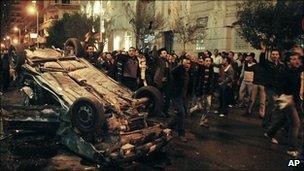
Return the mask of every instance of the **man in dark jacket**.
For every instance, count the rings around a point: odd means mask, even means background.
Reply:
[[[90,44],[86,44],[88,45],[85,45],[85,54],[84,58],[90,62],[92,64],[97,67],[98,67],[98,59],[102,52],[100,51],[96,51],[94,50],[94,46]]]
[[[229,103],[230,108],[231,106],[236,104],[236,97],[238,90],[238,85],[237,85],[239,77],[237,70],[238,70],[238,64],[234,58],[234,54],[235,55],[233,51],[229,51],[228,54],[228,59],[229,57],[231,61],[231,65],[234,71],[234,79],[232,88],[229,93],[230,100]]]
[[[122,54],[117,57],[117,78],[119,82],[120,82],[133,91],[137,90],[138,86],[139,78],[140,73],[139,62],[136,56],[136,50],[134,47],[130,47],[128,53],[128,55],[124,55]]]
[[[286,79],[284,80],[285,84],[283,91],[284,95],[290,95],[291,97],[289,101],[287,106],[279,112],[277,112],[279,115],[278,119],[271,125],[270,129],[266,131],[265,136],[271,137],[273,142],[277,142],[274,138],[277,131],[287,123],[290,127],[289,128],[289,137],[288,141],[289,147],[286,153],[294,157],[299,157],[298,140],[298,134],[300,127],[300,119],[299,114],[301,114],[301,110],[300,108],[301,102],[299,94],[300,94],[301,78],[301,72],[299,54],[292,53],[287,55],[287,62],[288,66],[286,70]],[[287,100],[288,96],[283,97]]]
[[[106,56],[107,60],[105,61],[103,65],[106,73],[108,74],[106,75],[108,75],[115,80],[116,80],[116,76],[117,70],[115,63],[115,61],[111,54],[109,52]]]
[[[165,48],[161,48],[158,52],[158,56],[159,56],[156,61],[157,64],[154,76],[154,82],[155,86],[159,89],[162,94],[164,98],[164,105],[163,116],[168,117],[169,117],[168,111],[170,106],[171,93],[170,84],[171,79],[170,70],[171,70],[170,65],[171,65],[168,60],[168,54],[166,49]]]
[[[229,92],[231,91],[234,79],[234,72],[232,67],[231,64],[230,66],[231,62],[230,58],[226,58],[228,57],[222,59],[222,65],[220,69],[219,81],[220,95],[219,93],[220,102],[219,109],[220,113],[220,117],[223,117],[228,115],[228,110],[229,96]]]
[[[262,51],[260,55],[260,64],[264,67],[265,73],[265,81],[266,79],[265,85],[267,94],[268,104],[266,108],[266,112],[263,121],[262,125],[265,129],[269,125],[272,119],[272,115],[274,107],[274,98],[282,94],[284,89],[285,80],[286,68],[284,64],[280,60],[280,54],[279,50],[275,49],[271,50],[270,60],[267,60],[265,54],[266,48],[262,46]]]
[[[190,109],[189,112],[191,114],[195,111],[199,109],[199,102],[197,96],[198,98],[198,95],[196,91],[196,89],[198,85],[198,81],[199,77],[198,72],[199,66],[197,57],[192,54],[188,54],[188,58],[189,57],[191,62],[191,66],[189,72],[190,77],[189,82],[188,90],[189,102]]]
[[[161,89],[167,84],[169,77],[169,71],[170,73],[169,66],[169,61],[167,60],[167,56],[168,54],[166,49],[164,48],[160,48],[158,52],[158,56],[159,56],[156,61],[157,65],[155,71],[154,78],[154,82],[156,86],[157,87]]]
[[[254,77],[253,75],[253,86],[251,95],[250,100],[250,102],[247,113],[248,115],[252,115],[252,110],[255,103],[257,94],[259,94],[259,114],[260,118],[264,118],[265,112],[266,99],[265,80],[265,71],[263,67],[262,67],[260,63],[259,63],[253,66]]]
[[[207,121],[208,123],[207,115],[209,114],[211,106],[213,91],[214,93],[214,85],[213,87],[214,79],[214,74],[212,64],[212,58],[210,57],[206,57],[204,61],[200,62],[201,58],[199,61],[198,78],[198,84],[196,92],[197,92],[199,97],[201,97],[199,100],[200,104],[201,102],[201,107],[204,107],[200,122],[200,125],[203,126],[208,127]]]
[[[172,91],[175,92],[171,95],[173,95],[174,104],[175,108],[177,108],[178,112],[177,116],[174,120],[170,125],[173,126],[173,125],[177,125],[177,129],[178,135],[181,139],[181,141],[188,141],[185,137],[185,130],[184,125],[185,117],[187,110],[187,97],[189,81],[189,71],[191,64],[190,60],[186,58],[185,57],[182,61],[182,65],[180,65],[174,68],[171,73],[172,73]]]

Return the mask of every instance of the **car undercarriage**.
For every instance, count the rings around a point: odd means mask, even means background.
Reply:
[[[74,55],[66,56],[56,50],[50,49],[38,49],[33,51],[26,49],[21,50],[17,48],[12,67],[16,75],[15,80],[8,92],[4,93],[1,97],[1,113],[3,120],[7,125],[6,129],[19,130],[34,130],[49,129],[54,130],[60,138],[61,143],[80,156],[105,165],[107,164],[128,161],[140,156],[147,155],[159,149],[172,139],[172,131],[166,128],[161,124],[151,120],[161,110],[161,96],[156,88],[149,86],[142,87],[134,93],[112,79],[104,73],[100,71],[83,58]]]

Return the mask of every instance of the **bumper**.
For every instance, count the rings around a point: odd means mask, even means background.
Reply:
[[[146,143],[139,146],[136,146],[132,144],[128,143],[122,146],[117,150],[109,155],[110,159],[114,162],[124,162],[131,161],[135,159],[140,157],[147,156],[152,153],[160,149],[165,145],[173,138],[172,133],[173,132],[169,129],[165,129],[160,132],[159,137],[151,141]]]

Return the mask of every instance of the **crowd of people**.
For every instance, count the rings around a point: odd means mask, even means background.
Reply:
[[[261,124],[265,132],[264,136],[270,139],[271,143],[279,143],[275,137],[276,133],[281,127],[285,127],[288,131],[288,141],[289,147],[287,153],[293,156],[298,156],[300,153],[299,139],[302,128],[301,121],[302,115],[303,79],[303,49],[299,46],[295,45],[292,49],[282,55],[280,50],[274,49],[267,52],[265,47],[261,45],[261,51],[258,59],[253,52],[248,53],[220,52],[216,49],[212,52],[207,50],[197,55],[185,52],[178,55],[174,53],[169,53],[164,47],[158,50],[154,47],[151,51],[147,50],[141,52],[132,46],[128,51],[118,51],[101,53],[95,58],[88,57],[88,59],[97,67],[104,71],[111,77],[135,92],[139,87],[149,85],[157,87],[163,95],[165,106],[161,115],[163,117],[171,117],[169,109],[171,107],[176,110],[176,117],[169,125],[173,127],[176,126],[178,135],[182,141],[186,141],[184,121],[187,116],[196,111],[201,112],[201,118],[198,124],[208,128],[208,115],[213,114],[217,114],[221,117],[227,117],[231,107],[245,108],[245,115],[253,117],[255,102],[259,101],[257,114],[261,120]]]
[[[276,133],[281,127],[285,127],[289,131],[288,138],[288,143],[289,147],[287,153],[293,156],[299,156],[300,152],[299,140],[298,138],[303,129],[302,126],[302,105],[304,86],[303,61],[304,57],[302,48],[296,45],[289,51],[283,54],[277,49],[266,51],[265,46],[261,46],[261,52],[258,59],[254,53],[238,53],[214,50],[213,53],[207,50],[196,55],[183,51],[181,54],[169,53],[165,48],[140,51],[133,47],[129,47],[128,51],[96,52],[91,44],[84,47],[86,52],[84,57],[95,66],[106,73],[112,78],[134,91],[143,86],[151,85],[159,89],[163,96],[164,100],[164,108],[161,114],[162,117],[171,117],[170,106],[176,111],[176,118],[169,124],[173,129],[176,125],[178,135],[182,141],[187,141],[185,134],[185,119],[193,113],[197,111],[201,113],[201,118],[197,124],[209,128],[208,120],[209,114],[217,114],[221,117],[228,117],[230,108],[235,107],[247,109],[244,115],[253,116],[255,103],[258,100],[258,115],[261,120],[261,124],[265,132],[264,136],[270,139],[271,143],[279,143],[275,137]]]

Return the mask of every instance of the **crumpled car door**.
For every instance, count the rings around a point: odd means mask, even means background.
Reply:
[[[59,119],[59,115],[62,109],[58,106],[38,105],[31,105],[31,94],[30,90],[25,88],[19,89],[14,89],[1,95],[1,101],[0,106],[1,112],[1,116],[5,124],[5,129],[11,129],[16,130],[14,129],[36,130],[40,130],[41,128],[46,129],[50,129],[54,130],[58,127],[60,122]]]

